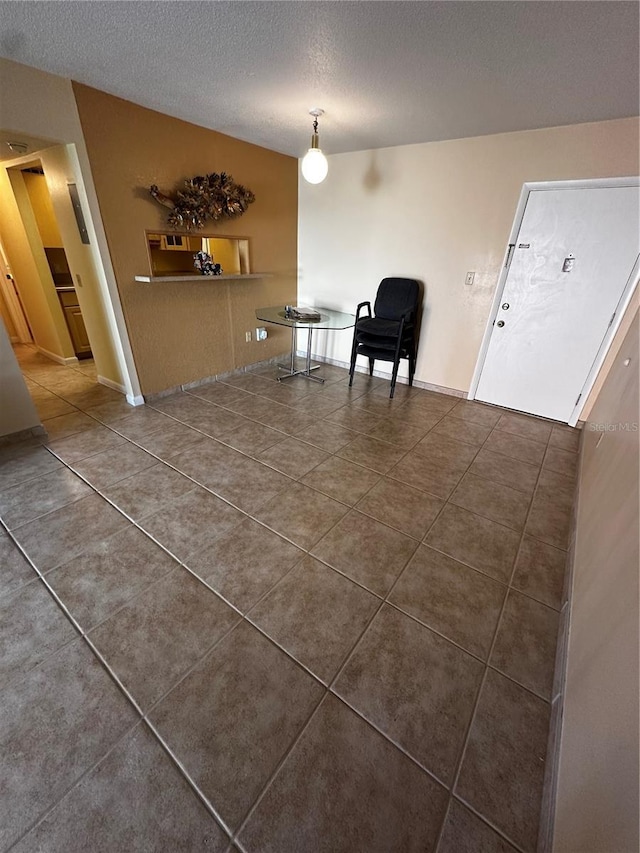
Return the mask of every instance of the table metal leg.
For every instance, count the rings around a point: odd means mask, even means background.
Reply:
[[[296,376],[303,376],[313,381],[324,383],[324,379],[320,377],[312,375],[312,371],[319,369],[320,365],[311,366],[312,333],[313,329],[310,327],[307,328],[308,334],[307,349],[305,361],[305,367],[301,370],[295,370],[296,335],[297,327],[292,327],[291,357],[289,365],[278,364],[279,369],[288,371],[283,375],[278,377],[278,382]]]

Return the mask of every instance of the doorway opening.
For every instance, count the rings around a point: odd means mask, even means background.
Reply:
[[[39,285],[45,295],[50,297],[50,289],[52,284],[59,303],[65,326],[60,325],[60,313],[50,298],[44,300],[49,312],[48,321],[56,327],[63,352],[69,352],[69,339],[72,355],[66,358],[87,359],[93,356],[88,333],[83,319],[75,284],[69,264],[65,242],[42,165],[39,161],[34,165],[20,169],[26,193],[18,203],[32,253],[38,265]],[[46,269],[41,261],[42,252],[46,261]],[[33,282],[33,286],[38,287],[38,282]]]
[[[128,391],[111,318],[102,292],[101,263],[92,229],[90,243],[86,227],[82,231],[75,204],[80,179],[74,145],[57,145],[5,164],[0,203],[2,211],[0,265],[2,276],[0,291],[0,313],[22,373],[42,421],[73,414],[94,406],[111,404],[131,410],[123,394]],[[44,427],[50,432],[56,424],[48,423]]]

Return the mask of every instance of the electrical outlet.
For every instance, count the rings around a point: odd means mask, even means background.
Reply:
[[[466,273],[465,284],[466,285],[468,286],[473,285],[475,276],[475,271],[470,271]]]
[[[78,274],[76,274],[76,279],[78,287],[82,287],[83,285],[83,283],[80,275]]]
[[[255,329],[256,341],[263,341],[267,339],[267,331],[265,327],[258,327]]]
[[[251,331],[246,331],[245,334],[245,340],[247,343],[252,341],[252,335]]]

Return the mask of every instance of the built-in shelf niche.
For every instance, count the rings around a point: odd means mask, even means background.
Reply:
[[[138,276],[135,280],[148,279],[179,279],[199,275],[194,267],[194,254],[199,251],[204,251],[211,255],[214,262],[220,264],[225,277],[248,276],[250,273],[249,238],[223,236],[225,235],[181,234],[173,232],[146,232],[146,237],[151,273],[149,277]]]

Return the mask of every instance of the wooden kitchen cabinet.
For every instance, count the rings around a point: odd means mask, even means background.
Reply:
[[[78,358],[87,358],[92,356],[91,347],[75,290],[66,290],[58,290],[58,292],[68,328],[74,348],[75,353]]]

